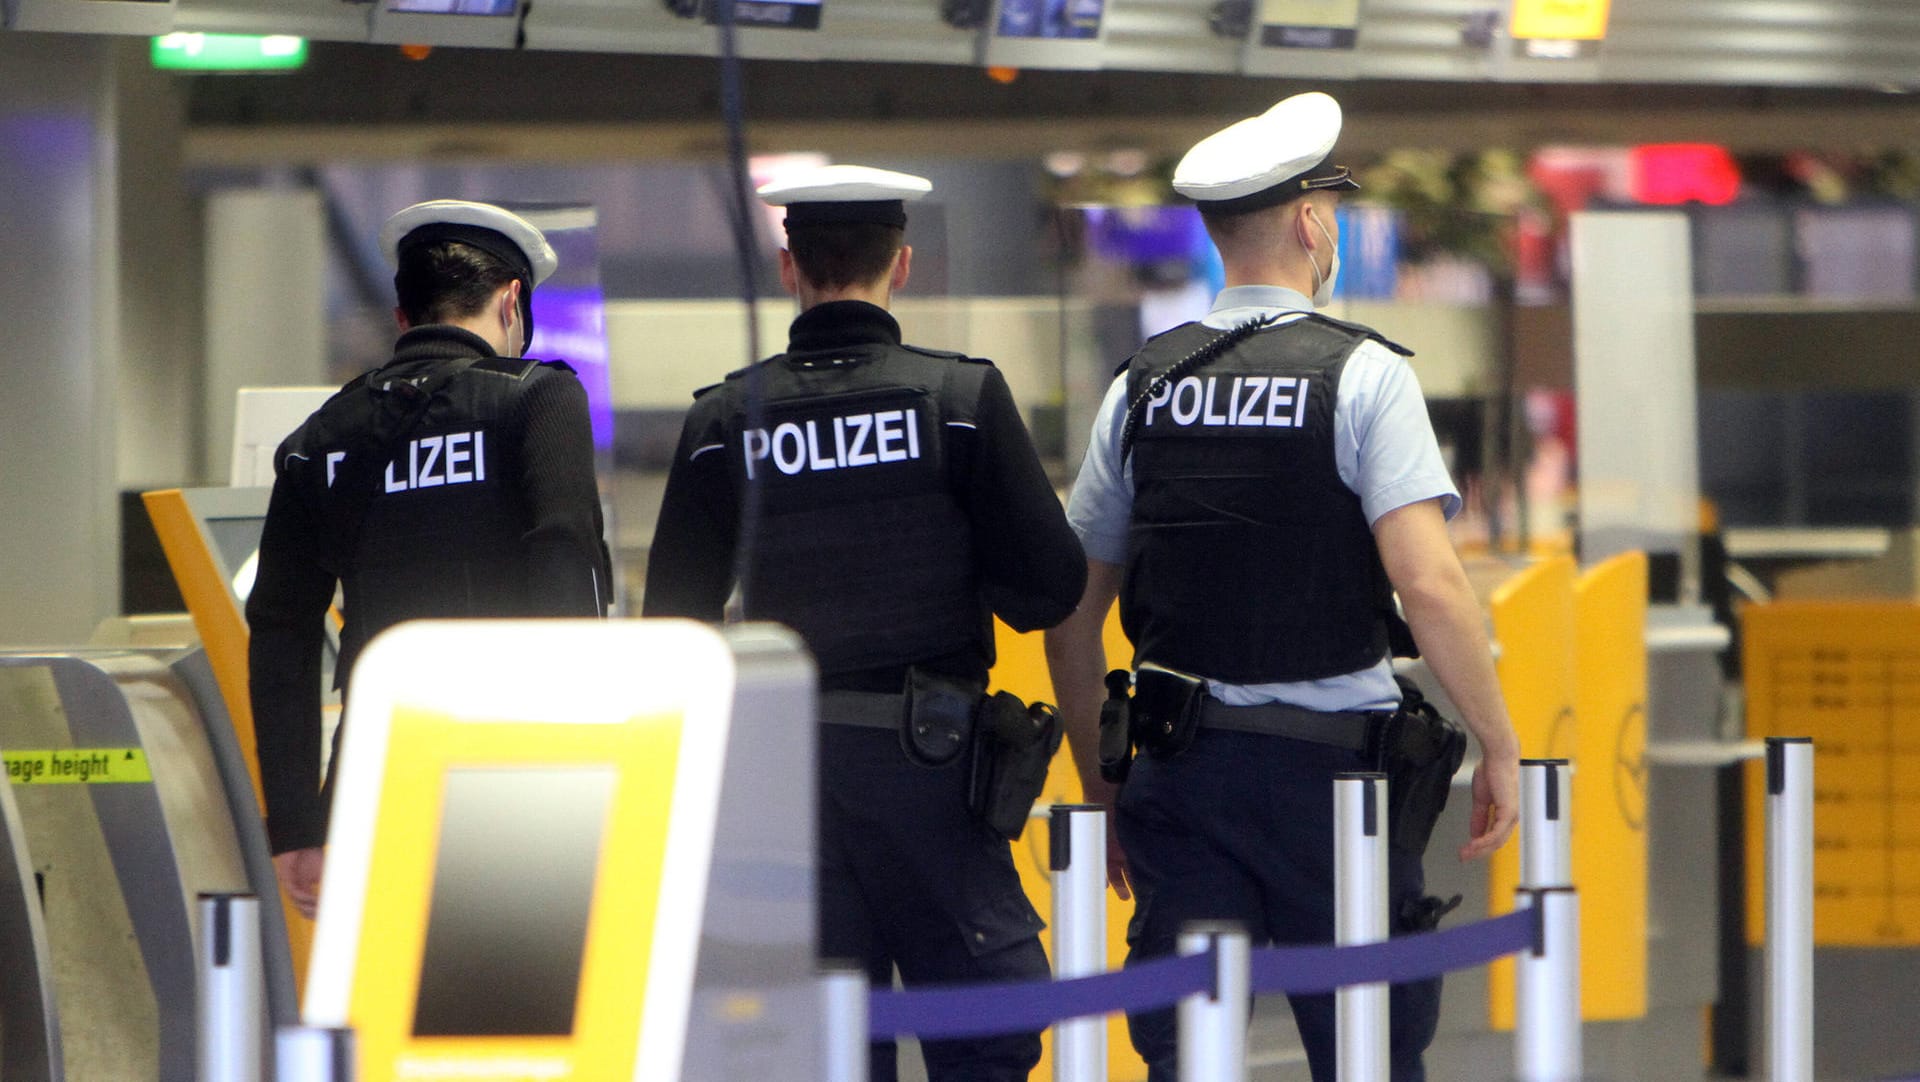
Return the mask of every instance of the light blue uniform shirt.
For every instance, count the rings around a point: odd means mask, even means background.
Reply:
[[[1343,371],[1336,395],[1333,438],[1338,475],[1359,496],[1369,524],[1398,507],[1438,497],[1449,520],[1462,504],[1443,462],[1416,376],[1404,357],[1369,339],[1356,348]],[[1124,566],[1134,491],[1130,461],[1121,463],[1120,444],[1127,404],[1125,373],[1109,387],[1096,420],[1088,450],[1068,503],[1068,517],[1090,558]],[[1210,694],[1231,706],[1281,702],[1319,711],[1388,710],[1401,699],[1388,658],[1364,670],[1319,680],[1236,686],[1208,680]],[[1269,314],[1288,322],[1312,310],[1310,299],[1295,290],[1274,286],[1252,285],[1224,289],[1203,323],[1220,331]]]

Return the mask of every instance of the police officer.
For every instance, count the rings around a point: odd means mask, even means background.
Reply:
[[[1224,918],[1245,924],[1257,945],[1333,941],[1332,780],[1337,772],[1374,769],[1365,744],[1376,713],[1400,704],[1389,644],[1406,646],[1392,596],[1396,590],[1415,640],[1480,743],[1483,757],[1473,777],[1471,831],[1461,859],[1484,856],[1505,842],[1517,814],[1518,746],[1492,668],[1480,610],[1444,528],[1460,501],[1444,467],[1407,351],[1367,328],[1322,317],[1339,270],[1336,202],[1358,184],[1330,159],[1342,118],[1333,98],[1310,92],[1203,139],[1178,164],[1173,187],[1195,201],[1226,268],[1226,287],[1206,317],[1151,339],[1127,364],[1106,395],[1068,510],[1089,556],[1088,588],[1075,615],[1047,636],[1054,683],[1087,796],[1114,807],[1119,847],[1110,856],[1110,878],[1119,893],[1136,892],[1130,961],[1170,954],[1183,923]],[[1140,757],[1119,789],[1101,780],[1095,752],[1104,667],[1099,628],[1116,597],[1135,651],[1137,707],[1150,687],[1188,689],[1200,712],[1190,745]],[[1438,980],[1393,988],[1392,1067],[1396,1082],[1418,1082],[1438,1015]],[[1290,997],[1316,1082],[1334,1079],[1334,997]],[[1419,856],[1394,848],[1389,863],[1396,932],[1430,923]],[[1131,1036],[1156,1082],[1174,1079],[1178,1052],[1171,1010],[1130,1017]]]
[[[442,199],[409,207],[385,222],[379,241],[396,274],[398,338],[392,360],[347,384],[280,445],[255,582],[248,600],[251,695],[270,841],[283,889],[310,917],[317,898],[329,799],[321,780],[320,692],[324,622],[340,583],[344,624],[335,679],[344,693],[356,656],[372,636],[403,619],[457,617],[599,616],[607,609],[610,570],[596,485],[586,391],[567,365],[520,358],[532,331],[531,290],[555,271],[558,260],[540,230],[503,208]]]
[[[992,615],[1023,631],[1050,626],[1071,612],[1084,583],[1085,561],[1002,377],[988,361],[905,345],[887,305],[908,279],[912,250],[902,245],[906,203],[931,190],[923,178],[853,166],[832,166],[761,187],[764,201],[787,209],[780,279],[802,305],[785,351],[696,394],[671,470],[648,566],[644,613],[718,621],[734,597],[744,618],[784,622],[804,636],[821,673],[819,946],[824,957],[862,960],[875,986],[890,986],[895,965],[908,985],[1045,978],[1049,968],[1036,934],[1044,926],[1022,891],[1006,841],[968,814],[965,737],[946,721],[973,710],[993,659]],[[1041,1053],[1037,1033],[928,1043],[923,1047],[931,1080],[1024,1080]],[[750,484],[759,486],[764,514],[752,538],[741,538],[741,509]],[[872,1046],[871,1078],[895,1078],[893,1043]],[[749,414],[747,373],[756,371],[765,398],[762,415]],[[736,545],[748,549],[745,582],[734,582]]]

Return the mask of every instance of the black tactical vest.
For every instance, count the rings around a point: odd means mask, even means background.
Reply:
[[[960,356],[877,342],[836,349],[782,354],[759,365],[765,406],[759,425],[750,427],[745,413],[745,370],[715,389],[727,396],[716,415],[736,494],[750,481],[762,484],[762,519],[751,545],[745,616],[788,624],[803,636],[825,676],[911,664],[963,651],[991,651],[991,620],[976,579],[972,528],[950,475],[945,436],[950,425],[971,425],[988,364]]]
[[[301,498],[324,525],[316,542],[319,563],[341,580],[344,592],[341,673],[349,673],[358,651],[374,634],[398,622],[414,618],[511,617],[534,614],[524,536],[529,521],[519,483],[521,434],[513,423],[519,398],[539,379],[572,378],[564,363],[489,357],[390,364],[351,381],[280,446],[280,473],[296,477]]]
[[[1311,316],[1248,334],[1203,364],[1175,366],[1223,334],[1199,323],[1186,324],[1149,341],[1127,366],[1129,403],[1140,400],[1131,446],[1134,498],[1121,606],[1123,625],[1141,660],[1234,684],[1304,681],[1360,671],[1378,662],[1402,637],[1386,576],[1359,498],[1339,477],[1334,452],[1334,411],[1338,386],[1347,359],[1369,336],[1407,354],[1367,329]]]

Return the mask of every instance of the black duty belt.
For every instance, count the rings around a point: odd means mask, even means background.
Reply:
[[[904,706],[902,694],[837,690],[827,690],[820,694],[820,719],[822,723],[891,730],[898,730],[901,726]]]
[[[1286,737],[1354,751],[1365,751],[1376,719],[1375,714],[1359,712],[1321,712],[1281,703],[1273,703],[1245,706],[1231,706],[1209,697],[1203,703],[1199,723],[1200,727]]]

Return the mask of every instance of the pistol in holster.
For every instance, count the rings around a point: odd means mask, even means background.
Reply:
[[[1207,686],[1202,679],[1146,662],[1130,675],[1124,670],[1115,670],[1106,677],[1108,696],[1101,713],[1100,754],[1102,778],[1117,785],[1128,777],[1135,748],[1159,759],[1175,758],[1190,746],[1198,729]]]
[[[1063,738],[1055,708],[1041,701],[1030,706],[1009,692],[1001,691],[980,699],[971,764],[969,803],[971,813],[1008,841],[1019,840],[1032,809],[1044,789],[1051,762]]]
[[[1467,737],[1461,724],[1442,715],[1411,682],[1396,676],[1404,699],[1396,711],[1381,714],[1373,729],[1369,754],[1379,771],[1387,775],[1389,796],[1389,845],[1417,856],[1425,852],[1435,825],[1448,800],[1453,778],[1465,756]]]

